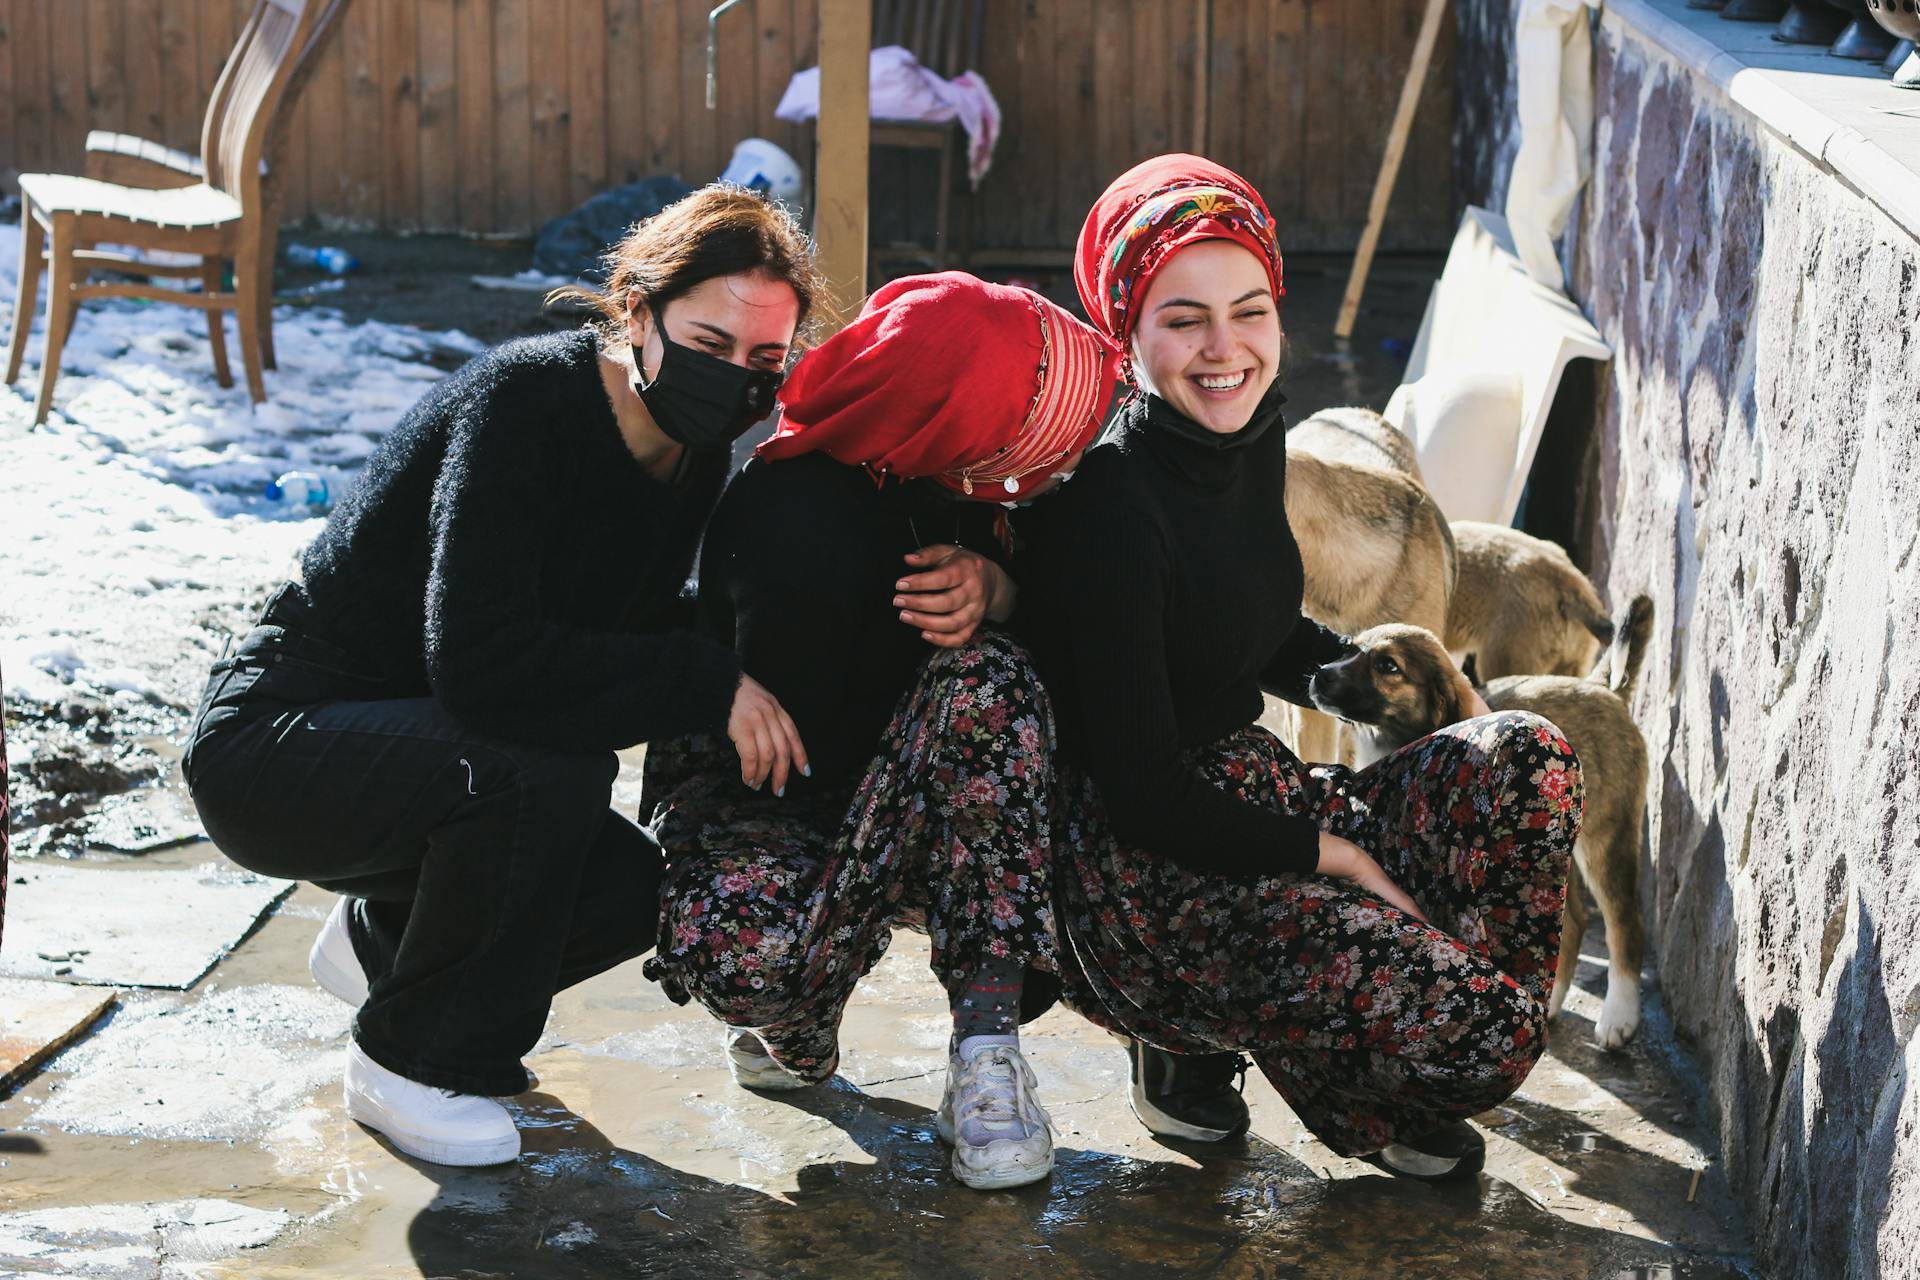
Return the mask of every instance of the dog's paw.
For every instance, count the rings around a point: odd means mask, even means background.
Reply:
[[[1637,1032],[1641,1016],[1638,983],[1610,977],[1607,995],[1594,1032],[1595,1043],[1604,1051],[1612,1052],[1624,1048]]]

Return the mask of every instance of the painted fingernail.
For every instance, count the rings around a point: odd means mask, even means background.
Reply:
[[[895,597],[892,602],[894,607],[899,608],[904,607],[906,602],[904,597]]]
[[[896,583],[896,590],[903,591],[908,590],[908,581],[903,579]]]
[[[911,622],[911,617],[907,611],[902,611],[899,616],[900,620],[904,622]]]
[[[813,775],[809,764],[803,764],[801,767],[801,772],[804,777],[810,778]]]
[[[784,798],[784,785],[783,785],[776,788],[774,793],[777,798]]]
[[[759,791],[762,785],[760,781],[757,780],[749,782],[750,788]]]

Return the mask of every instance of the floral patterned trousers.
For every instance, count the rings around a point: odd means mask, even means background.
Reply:
[[[1281,874],[1243,881],[1203,876],[1115,840],[1093,784],[1069,772],[1061,777],[1055,843],[1067,859],[1055,872],[1064,1001],[1098,1024],[1180,1053],[1247,1053],[1312,1132],[1339,1155],[1357,1155],[1497,1104],[1517,1089],[1544,1048],[1545,1010],[1556,967],[1566,878],[1582,805],[1577,761],[1559,731],[1537,715],[1505,713],[1456,724],[1358,772],[1335,766],[1305,766],[1266,730],[1252,726],[1190,755],[1192,765],[1220,787],[1267,808],[1312,814],[1322,827],[1365,848],[1432,921],[1423,925],[1341,880]]]
[[[730,742],[703,736],[648,747],[644,802],[668,858],[658,949],[644,970],[678,1002],[696,999],[726,1024],[754,1028],[780,1065],[808,1080],[824,1080],[837,1066],[837,1026],[857,983],[886,952],[896,922],[924,929],[930,937],[933,969],[950,993],[961,991],[978,963],[990,954],[1048,972],[1056,968],[1050,885],[1053,719],[1025,651],[1000,632],[983,632],[964,649],[936,651],[902,701],[853,797],[776,798],[744,787]]]

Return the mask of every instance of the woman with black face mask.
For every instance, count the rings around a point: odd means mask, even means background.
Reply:
[[[703,527],[723,486],[733,440],[766,416],[819,288],[805,237],[785,210],[748,191],[710,186],[638,226],[610,253],[607,291],[585,294],[602,313],[601,325],[512,343],[481,356],[431,390],[394,428],[252,631],[213,668],[183,767],[208,833],[235,862],[265,874],[313,881],[344,895],[314,945],[310,967],[322,987],[358,1008],[344,1082],[347,1113],[411,1156],[444,1164],[490,1164],[517,1157],[519,1134],[497,1099],[528,1087],[521,1058],[538,1040],[554,993],[652,948],[662,860],[652,836],[609,807],[619,750],[654,738],[706,732],[732,741],[746,783],[781,788],[808,760],[792,720],[727,647],[696,632],[683,590]]]

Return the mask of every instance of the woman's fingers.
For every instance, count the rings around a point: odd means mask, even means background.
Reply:
[[[753,729],[759,760],[759,767],[751,784],[757,788],[765,782],[771,773],[784,777],[783,763],[763,707],[756,710]],[[780,783],[776,781],[775,788],[779,789]]]
[[[953,544],[931,544],[906,554],[905,560],[916,567],[941,564],[963,549]]]
[[[1370,889],[1375,895],[1402,912],[1426,924],[1427,918],[1410,897],[1382,873],[1378,884]]]
[[[984,609],[976,603],[966,608],[946,613],[925,613],[917,611],[903,611],[899,616],[903,623],[942,635],[950,635],[964,631],[970,633],[976,628],[984,614]]]
[[[984,608],[985,602],[984,592],[962,588],[919,595],[901,595],[894,598],[894,607],[907,609],[924,614],[949,614],[971,606]]]
[[[810,762],[796,726],[789,715],[777,702],[774,707],[776,728],[787,744],[789,757],[792,767],[797,770],[804,776],[811,776]]]
[[[742,780],[745,785],[754,786],[756,777],[762,776],[759,767],[759,754],[755,738],[750,724],[742,723],[730,733],[740,758]]]

